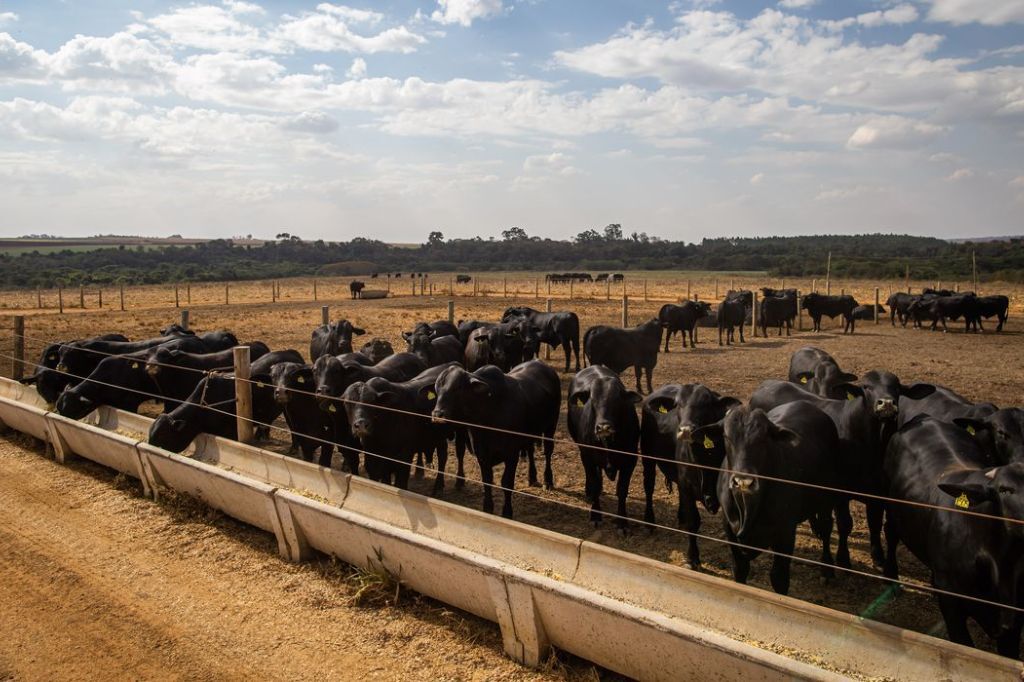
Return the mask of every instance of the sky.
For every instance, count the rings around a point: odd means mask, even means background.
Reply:
[[[120,234],[271,237],[283,231],[309,239],[423,242],[434,229],[449,237],[493,236],[514,225],[534,236],[564,238],[611,223],[668,239],[698,242],[702,237],[893,232],[945,237],[1024,234],[1024,0],[782,0],[769,4],[732,0],[386,0],[351,4],[258,0],[157,1],[0,0],[0,236]]]

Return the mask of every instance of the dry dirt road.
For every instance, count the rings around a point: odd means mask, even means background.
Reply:
[[[171,497],[158,504],[142,497],[138,483],[80,459],[65,467],[43,457],[37,442],[9,432],[0,443],[0,680],[83,679],[289,679],[476,680],[593,679],[598,672],[579,660],[552,661],[548,670],[531,673],[503,657],[496,627],[417,596],[401,594],[397,605],[381,604],[385,591],[371,588],[368,606],[357,593],[362,583],[347,566],[326,560],[298,566],[278,559],[272,536],[244,526],[186,498]]]

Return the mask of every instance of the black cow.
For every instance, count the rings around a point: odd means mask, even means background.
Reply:
[[[793,324],[798,314],[797,289],[784,289],[778,290],[765,287],[761,289],[764,296],[760,303],[759,319],[762,332],[762,336],[766,337],[768,326],[777,328],[780,337],[784,326],[786,330],[786,336],[790,335]]]
[[[61,347],[86,340],[71,340],[67,341],[60,341],[47,345],[42,351],[39,362],[35,366],[32,374],[20,380],[22,384],[29,385],[36,384],[42,376],[48,373],[58,374],[55,370],[58,364]],[[88,340],[96,340],[126,342],[130,340],[126,336],[119,334],[105,334]],[[63,389],[63,385],[56,387],[61,380],[57,379],[51,382],[57,392]]]
[[[528,323],[526,356],[529,360],[539,352],[539,344],[546,343],[556,350],[561,345],[565,354],[565,372],[569,372],[571,355],[575,354],[575,370],[580,371],[580,327],[578,315],[571,311],[544,313],[525,306],[507,308],[502,315],[502,322],[509,322],[516,318],[525,318]]]
[[[740,343],[744,343],[744,328],[748,314],[752,307],[753,294],[749,291],[743,290],[741,291],[730,291],[719,305],[717,312],[718,332],[718,344],[722,345],[723,330],[726,332],[726,345],[731,344],[734,339],[734,329],[738,326]]]
[[[367,381],[374,377],[380,377],[393,381],[407,381],[427,368],[420,358],[410,353],[399,353],[386,358],[376,365],[370,366],[350,361],[343,361],[337,357],[328,355],[322,356],[313,363],[313,370],[316,382],[316,395],[319,408],[327,413],[332,425],[333,441],[338,447],[349,471],[354,474],[358,473],[359,451],[351,433],[343,403],[339,400],[349,386],[357,381]]]
[[[412,331],[402,333],[402,338],[408,342],[410,336],[417,334],[424,334],[432,339],[447,336],[459,337],[459,329],[452,323],[446,320],[437,320],[429,323],[425,322],[417,323]]]
[[[523,329],[524,321],[518,320],[514,322],[495,324],[478,328],[471,333],[466,344],[464,364],[467,370],[473,371],[489,364],[495,365],[505,372],[524,361],[525,334]]]
[[[600,502],[604,475],[616,483],[617,508],[615,523],[623,532],[627,524],[626,500],[632,475],[636,465],[640,426],[635,407],[643,398],[637,393],[626,389],[617,374],[599,364],[586,368],[575,374],[569,385],[567,394],[568,404],[567,425],[571,437],[578,444],[585,475],[585,494],[591,505],[590,520],[596,526],[602,521]]]
[[[965,323],[965,333],[978,329],[980,325],[978,298],[972,294],[960,294],[952,296],[923,297],[915,301],[909,306],[908,311],[911,315],[917,315],[924,319],[930,319],[932,323],[930,330],[935,331],[940,321],[944,332],[948,332],[947,319],[957,319],[963,316]]]
[[[1001,332],[1008,317],[1009,300],[1007,296],[1001,295],[992,295],[977,297],[977,316],[987,319],[994,316],[997,317],[998,323],[996,331]]]
[[[889,296],[885,304],[889,306],[891,326],[895,326],[897,316],[901,324],[904,328],[907,322],[910,318],[910,314],[909,310],[910,306],[918,297],[908,293],[896,292]]]
[[[872,321],[875,319],[876,309],[875,304],[869,305],[860,305],[855,308],[853,312],[853,316],[855,320],[866,321]],[[881,304],[877,304],[877,313],[880,320],[887,310]]]
[[[848,502],[855,498],[865,503],[869,528],[872,559],[880,566],[884,560],[881,539],[883,507],[874,496],[883,495],[882,462],[887,442],[896,428],[900,396],[920,400],[935,391],[933,385],[915,384],[905,388],[896,376],[887,372],[873,371],[866,374],[860,385],[846,383],[835,386],[828,397],[821,397],[787,381],[765,381],[754,391],[749,403],[750,407],[768,410],[783,404],[800,401],[814,405],[832,419],[839,437],[839,450],[826,454],[834,465],[844,488],[854,494],[837,494],[835,512],[839,537],[836,562],[845,567],[850,566],[847,541],[853,525]]]
[[[164,399],[164,411],[169,412],[190,395],[203,376],[204,372],[215,371],[231,371],[233,367],[233,348],[213,353],[190,353],[164,345],[149,350],[146,355],[145,369],[159,393]],[[266,344],[257,341],[250,344],[250,361],[256,360],[270,352]]]
[[[474,330],[481,328],[488,328],[498,323],[474,319],[472,320],[459,320],[457,327],[459,340],[465,348],[469,340],[469,337]]]
[[[584,353],[590,365],[601,364],[619,374],[631,366],[635,370],[637,391],[641,391],[641,371],[645,372],[648,393],[652,392],[652,374],[657,361],[661,340],[662,327],[657,318],[652,319],[631,329],[623,329],[602,325],[589,328],[584,336]]]
[[[927,287],[922,290],[922,294],[927,296],[944,297],[957,296],[959,292],[947,289],[939,289]]]
[[[688,540],[688,562],[693,569],[700,567],[700,556],[697,541],[701,520],[696,504],[698,498],[711,514],[717,513],[719,506],[717,491],[718,471],[702,467],[720,468],[724,454],[724,444],[709,437],[694,442],[693,434],[698,428],[721,421],[730,408],[741,405],[735,398],[723,396],[701,384],[671,384],[660,387],[645,399],[641,412],[641,429],[640,450],[643,456],[643,480],[645,492],[645,520],[654,523],[653,496],[657,469],[661,470],[668,482],[678,482],[679,505],[677,512],[678,524],[690,533]],[[698,464],[689,467],[684,464]]]
[[[437,453],[438,470],[434,483],[433,493],[440,496],[444,487],[444,476],[447,460],[447,437],[450,431],[447,426],[435,423],[429,418],[436,401],[435,383],[438,376],[455,363],[428,369],[408,381],[394,382],[378,377],[354,383],[346,389],[344,396],[346,413],[353,435],[365,450],[365,468],[370,479],[391,484],[403,489],[408,487],[410,468],[414,455],[425,456],[428,461],[433,461],[433,453]],[[457,476],[464,476],[460,454],[460,464]],[[417,477],[422,477],[422,468],[417,468]]]
[[[456,283],[463,284],[471,282],[472,280],[471,276],[462,274],[456,276]]]
[[[362,346],[358,352],[365,356],[370,360],[370,364],[376,364],[385,358],[394,354],[394,350],[392,344],[388,341],[383,339],[375,338]]]
[[[890,441],[885,460],[889,497],[918,504],[888,503],[886,531],[888,542],[886,576],[897,578],[896,547],[901,542],[930,569],[936,589],[1020,608],[1024,603],[1021,593],[1024,575],[1024,462],[992,468],[976,439],[957,426],[923,416],[906,423]],[[1004,656],[1019,658],[1023,617],[1021,613],[941,593],[935,593],[951,641],[970,646],[974,644],[966,626],[971,617],[997,642],[997,651]],[[956,512],[962,509],[996,517],[985,518]]]
[[[354,299],[361,298],[363,289],[365,288],[365,283],[361,281],[357,280],[353,280],[350,284],[350,290],[351,298]]]
[[[558,374],[542,361],[534,360],[519,365],[507,374],[490,365],[471,373],[460,367],[451,367],[442,372],[435,383],[437,399],[432,415],[436,421],[450,419],[477,425],[468,427],[474,453],[478,460],[484,485],[483,510],[493,512],[493,468],[501,463],[504,467],[501,482],[504,493],[503,516],[511,518],[516,468],[520,455],[526,453],[529,457],[531,485],[536,485],[537,477],[533,454],[536,441],[542,439],[545,459],[544,485],[549,488],[554,486],[551,465],[553,438],[559,417],[561,396]]]
[[[828,397],[836,385],[857,381],[857,375],[843,372],[833,357],[825,351],[816,347],[808,346],[795,351],[791,357],[788,375],[788,381],[802,385],[811,392],[823,397]]]
[[[669,352],[669,343],[671,336],[677,332],[681,332],[683,348],[687,348],[687,335],[689,333],[690,347],[695,348],[696,343],[694,335],[694,330],[699,320],[709,315],[711,308],[708,302],[683,301],[682,305],[668,304],[663,305],[659,311],[658,318],[661,325],[665,330],[665,341],[664,352]]]
[[[961,418],[983,420],[999,409],[992,403],[974,403],[948,388],[941,386],[934,386],[935,390],[923,399],[915,400],[905,397],[901,397],[899,407],[899,422],[900,426],[919,415],[927,415],[943,421],[951,422],[956,419]]]
[[[613,282],[622,282],[624,279],[624,275],[620,273],[615,273],[611,275],[611,278]]]
[[[853,311],[859,304],[853,296],[847,295],[833,296],[814,293],[804,295],[802,307],[807,310],[813,322],[813,331],[821,331],[821,317],[826,316],[832,319],[838,316],[842,316],[844,321],[843,333],[854,333],[855,327],[855,321],[853,317]]]
[[[994,412],[983,419],[955,418],[953,422],[962,427],[980,443],[984,451],[990,454],[993,462],[1002,465],[1018,462],[1024,462],[1024,408],[1003,408]]]
[[[282,362],[271,367],[270,376],[274,389],[274,399],[282,408],[292,439],[290,453],[298,450],[305,461],[312,462],[318,448],[320,452],[318,460],[319,466],[330,467],[334,448],[332,438],[332,424],[326,413],[318,409],[316,397],[316,382],[311,365],[292,362]]]
[[[463,347],[457,336],[445,335],[432,337],[423,332],[417,332],[406,337],[409,352],[415,354],[424,362],[426,367],[432,367],[451,362],[461,362],[463,358]]]
[[[235,379],[232,375],[210,374],[203,378],[186,401],[169,413],[159,415],[150,427],[148,442],[157,447],[174,452],[182,452],[201,432],[232,439],[237,439]],[[254,422],[260,424],[271,424],[281,413],[281,409],[274,399],[272,383],[269,374],[253,374],[251,387],[252,393],[252,413]]]
[[[838,437],[832,419],[807,402],[794,402],[775,408],[769,412],[740,406],[729,410],[722,423],[698,428],[692,436],[696,442],[708,437],[716,443],[724,441],[725,457],[722,468],[730,473],[719,475],[718,494],[725,520],[724,529],[732,553],[734,580],[744,584],[749,574],[750,562],[766,548],[774,552],[769,581],[777,593],[787,594],[789,589],[791,556],[794,550],[797,525],[808,519],[822,543],[822,574],[829,578],[834,572],[830,545],[834,502],[832,494],[819,488],[768,480],[764,476],[820,486],[835,486],[838,474],[830,457],[838,448]]]
[[[366,333],[364,329],[356,327],[345,318],[340,321],[317,327],[311,334],[310,351],[310,361],[314,362],[323,355],[335,356],[340,354],[353,352],[352,339],[353,335],[362,335]]]
[[[136,413],[141,403],[159,398],[159,390],[145,370],[146,350],[133,353],[103,358],[85,380],[70,386],[60,394],[56,402],[56,410],[60,415],[73,419],[81,419],[99,407],[104,405]]]

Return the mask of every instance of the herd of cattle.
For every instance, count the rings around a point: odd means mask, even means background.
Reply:
[[[346,319],[313,329],[308,362],[295,350],[271,351],[264,343],[250,341],[253,420],[267,426],[282,414],[291,433],[292,454],[329,467],[336,447],[348,471],[401,487],[436,456],[435,495],[443,492],[449,442],[455,442],[458,488],[464,483],[463,456],[468,449],[480,463],[484,511],[494,512],[493,488],[503,489],[502,514],[511,518],[516,469],[521,459],[528,461],[530,485],[540,485],[534,454],[539,445],[544,457],[544,486],[554,487],[551,460],[564,397],[569,434],[579,449],[593,524],[609,516],[623,532],[627,527],[627,499],[633,471],[640,464],[645,502],[642,522],[655,525],[653,494],[658,470],[678,493],[678,523],[688,534],[688,564],[699,567],[700,503],[709,514],[721,513],[736,581],[746,582],[752,560],[766,550],[773,555],[769,581],[777,592],[787,593],[798,525],[807,520],[821,543],[820,563],[824,577],[850,564],[851,500],[866,505],[872,560],[889,578],[897,578],[896,548],[901,542],[930,569],[950,638],[970,645],[966,622],[973,617],[997,642],[1000,654],[1019,657],[1023,614],[987,603],[1024,606],[1024,409],[972,403],[944,386],[904,382],[885,370],[849,375],[826,352],[807,346],[792,355],[788,378],[764,381],[744,403],[698,383],[652,387],[651,374],[665,335],[681,330],[692,336],[694,324],[710,315],[705,304],[688,302],[632,329],[594,325],[581,336],[586,367],[580,369],[580,321],[574,312],[543,313],[527,307],[509,307],[499,321],[423,322],[402,334],[408,350],[396,353],[389,342],[374,338],[356,351],[352,340],[367,333]],[[136,412],[146,400],[161,400],[165,410],[150,427],[150,443],[180,453],[200,432],[236,438],[235,379],[230,373],[235,336],[222,330],[198,335],[174,324],[150,339],[135,342],[117,334],[53,344],[45,349],[34,374],[26,379],[61,415],[80,419],[102,404]],[[983,310],[951,307],[972,297],[939,295],[914,301],[905,309],[976,318]],[[782,290],[763,298],[761,324],[786,326],[797,300]],[[738,323],[741,334],[750,292],[737,292],[724,300],[716,316],[720,334]],[[812,317],[844,313],[850,297],[805,296],[804,302]],[[575,370],[564,395],[558,371],[536,358],[543,344],[564,349],[564,372]],[[603,478],[615,483],[616,512],[601,512]],[[629,390],[618,375],[633,366],[637,391]],[[641,372],[646,372],[647,396],[640,395]],[[831,549],[833,524],[838,532],[834,557]],[[500,485],[493,482],[496,467],[502,466]]]

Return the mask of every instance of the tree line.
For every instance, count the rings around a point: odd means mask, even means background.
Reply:
[[[979,278],[990,280],[1024,281],[1024,239],[956,243],[934,238],[889,234],[704,239],[699,243],[665,240],[639,233],[626,234],[616,223],[599,230],[585,230],[569,241],[531,237],[519,226],[502,231],[501,238],[448,239],[438,230],[419,246],[395,245],[363,237],[341,242],[310,241],[285,233],[260,245],[240,245],[225,239],[191,245],[154,248],[135,247],[0,254],[0,287],[15,288],[91,285],[250,280],[315,275],[365,276],[373,272],[477,272],[507,270],[557,271],[692,270],[729,271],[767,271],[771,276],[812,277],[825,275],[828,253],[832,254],[832,276],[839,278],[899,279],[908,268],[915,279],[969,280],[972,274],[972,253],[976,253]]]

